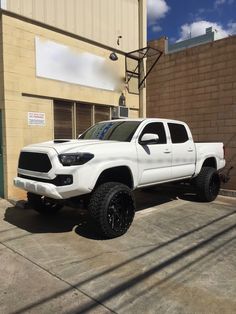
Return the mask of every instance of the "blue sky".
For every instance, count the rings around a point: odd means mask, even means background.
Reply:
[[[236,33],[236,0],[147,0],[148,10],[148,40],[158,39],[162,36],[167,36],[171,42],[179,41],[192,37],[200,35],[205,33],[205,28],[212,26],[214,30],[216,30],[218,38],[223,38]]]

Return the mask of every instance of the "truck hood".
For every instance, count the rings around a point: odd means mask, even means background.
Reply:
[[[58,154],[65,153],[87,152],[92,152],[93,150],[98,148],[103,149],[104,146],[113,145],[118,142],[114,141],[93,140],[54,140],[56,141],[51,141],[27,146],[27,149],[37,150],[37,148],[42,148],[40,149],[47,148],[51,149],[53,148]]]

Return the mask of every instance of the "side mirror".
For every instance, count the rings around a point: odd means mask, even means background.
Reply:
[[[147,133],[142,136],[140,141],[138,142],[142,145],[154,144],[158,143],[159,137],[157,134],[149,133]]]

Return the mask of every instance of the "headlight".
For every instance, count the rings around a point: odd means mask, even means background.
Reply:
[[[65,166],[80,165],[81,165],[87,162],[93,158],[94,158],[94,155],[89,153],[75,153],[69,154],[71,153],[67,153],[65,154],[61,154],[58,156],[60,161],[64,167]]]

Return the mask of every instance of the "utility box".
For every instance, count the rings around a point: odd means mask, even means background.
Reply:
[[[127,107],[123,106],[117,106],[119,107],[114,107],[112,110],[112,118],[117,119],[128,118],[129,113],[129,109]]]

